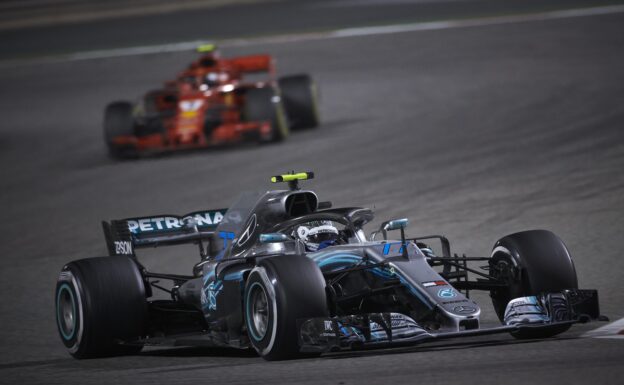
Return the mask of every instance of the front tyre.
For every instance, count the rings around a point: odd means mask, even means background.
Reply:
[[[117,143],[116,139],[122,137],[131,137],[135,136],[135,123],[133,115],[133,106],[130,102],[119,101],[107,104],[104,115],[104,137],[110,156],[117,159],[137,157],[137,152],[135,146],[126,144],[122,145]]]
[[[298,330],[297,320],[301,319],[328,316],[325,289],[325,281],[320,270],[313,261],[304,256],[294,256],[280,256],[264,259],[251,271],[246,284],[244,300],[244,316],[250,342],[260,356],[267,360],[275,360],[288,359],[299,357]]]
[[[520,297],[537,295],[541,293],[558,292],[567,289],[578,289],[577,275],[570,255],[565,245],[554,233],[544,230],[530,230],[509,235],[500,239],[494,246],[489,264],[491,275],[507,284],[506,288],[496,289],[490,292],[494,308],[500,320],[503,321],[505,309],[510,300]],[[562,325],[545,329],[525,330],[512,333],[516,338],[544,338],[553,336],[569,329],[570,325]]]
[[[142,345],[124,345],[119,342],[130,341],[141,337],[145,331],[147,308],[144,283],[136,264],[127,256],[113,256],[78,260],[68,263],[61,272],[56,286],[55,301],[57,327],[62,341],[72,356],[79,359],[106,356],[138,353],[142,349]]]

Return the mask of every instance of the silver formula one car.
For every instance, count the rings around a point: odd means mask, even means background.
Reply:
[[[289,189],[243,194],[228,209],[201,211],[182,216],[163,215],[102,222],[110,256],[73,261],[62,267],[55,293],[58,330],[67,349],[76,358],[136,353],[145,345],[191,345],[253,349],[266,359],[285,359],[331,351],[407,345],[448,338],[508,332],[518,338],[546,338],[566,331],[572,324],[601,318],[596,290],[578,290],[575,268],[563,241],[547,230],[530,230],[506,236],[497,241],[490,257],[472,258],[451,255],[448,239],[440,235],[409,238],[405,235],[407,219],[386,221],[368,237],[362,228],[374,218],[371,210],[357,207],[331,208],[331,202],[321,202],[313,191],[299,189],[298,181],[312,178],[312,172],[273,177],[273,182],[288,182]],[[138,248],[197,243],[200,259],[188,276],[146,271],[136,257]],[[492,328],[481,327],[479,305],[469,298],[469,290],[489,290],[495,310],[503,325]],[[153,289],[165,290],[170,298],[157,300],[153,296]],[[485,267],[471,268],[468,263],[477,261]],[[439,252],[426,245],[440,242]],[[171,281],[170,289],[159,283],[163,280]],[[387,237],[392,230],[397,237]]]

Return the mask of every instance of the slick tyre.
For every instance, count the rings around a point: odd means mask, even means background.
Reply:
[[[131,341],[144,335],[147,315],[147,306],[144,282],[135,262],[125,255],[84,259],[71,262],[62,269],[56,286],[55,297],[55,312],[58,331],[62,341],[72,356],[79,359],[117,355],[136,354],[141,350],[142,345],[122,345],[121,341]]]
[[[204,118],[204,134],[206,138],[210,139],[213,133],[217,128],[223,124],[223,117],[222,119],[223,109],[220,107],[210,107],[205,111]]]
[[[130,102],[112,102],[105,108],[104,123],[104,137],[110,156],[114,158],[131,158],[137,155],[135,146],[131,145],[121,145],[116,143],[115,139],[119,137],[127,137],[135,135],[135,123],[132,113],[133,107]]]
[[[262,260],[250,273],[246,284],[244,298],[244,313],[246,326],[250,342],[260,356],[267,360],[280,360],[300,357],[297,319],[328,316],[328,311],[325,290],[325,281],[320,270],[313,261],[304,256],[294,256],[290,255],[269,258]]]
[[[250,122],[270,122],[271,126],[271,134],[266,138],[261,138],[259,142],[278,142],[284,140],[289,134],[289,129],[282,101],[274,89],[270,87],[259,88],[251,89],[246,92],[246,98],[243,109],[243,116],[245,121]]]
[[[302,74],[279,78],[279,85],[282,99],[290,126],[292,130],[314,128],[318,126],[320,121],[318,102],[318,94],[316,85],[309,75],[305,74]]]
[[[568,289],[578,288],[577,276],[573,262],[565,245],[554,233],[544,230],[530,230],[509,235],[500,239],[494,246],[489,264],[491,274],[508,284],[504,289],[497,289],[490,292],[494,308],[500,320],[503,321],[505,309],[510,300],[519,297],[537,295],[541,293],[556,292]],[[569,329],[570,325],[558,325],[551,328],[521,331],[512,333],[516,338],[545,338],[559,334]]]
[[[161,90],[151,90],[144,95],[142,104],[143,110],[142,114],[143,118],[134,121],[134,134],[138,137],[143,137],[156,134],[165,135],[166,129],[164,119],[174,115],[176,106],[175,102],[162,106],[162,100],[175,100],[176,96],[172,92],[160,89]]]

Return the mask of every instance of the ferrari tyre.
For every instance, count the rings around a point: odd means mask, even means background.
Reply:
[[[290,255],[269,258],[262,260],[250,273],[246,284],[244,298],[244,310],[245,322],[250,342],[260,356],[267,360],[278,360],[295,358],[301,356],[299,352],[297,319],[328,316],[328,310],[325,289],[325,281],[320,270],[313,261],[304,256],[294,256]]]
[[[144,282],[135,262],[124,256],[114,256],[83,259],[68,263],[60,273],[55,292],[56,323],[62,341],[72,356],[79,359],[114,355],[137,354],[142,348],[141,344],[129,345],[118,344],[122,341],[131,341],[144,335],[146,322],[147,309]]]
[[[105,109],[104,124],[104,138],[110,155],[115,158],[124,158],[136,156],[136,149],[131,145],[120,145],[114,142],[117,137],[126,137],[135,135],[135,121],[132,113],[133,107],[131,103],[122,101],[110,103]]]
[[[291,129],[304,129],[318,127],[320,120],[318,102],[318,95],[316,85],[308,74],[301,74],[280,78],[279,85],[283,102]]]
[[[204,117],[204,134],[206,138],[210,139],[213,133],[217,128],[223,124],[222,113],[223,115],[223,109],[220,107],[211,107],[206,109]]]
[[[278,142],[284,140],[289,134],[289,129],[282,101],[273,88],[269,87],[251,89],[247,91],[245,103],[243,109],[243,114],[245,121],[252,122],[269,122],[271,126],[271,132],[268,137],[260,140],[262,142]]]
[[[541,293],[558,292],[567,289],[578,288],[577,276],[573,262],[565,245],[554,233],[544,230],[530,230],[509,235],[498,240],[494,246],[489,264],[491,275],[508,283],[504,289],[495,289],[490,292],[494,308],[500,320],[503,321],[505,309],[510,300],[519,297],[537,295]],[[544,329],[527,330],[511,333],[517,338],[544,338],[553,336],[569,329],[570,325],[562,325]]]

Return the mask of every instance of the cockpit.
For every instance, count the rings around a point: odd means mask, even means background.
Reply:
[[[263,253],[276,248],[291,247],[293,252],[316,252],[332,246],[366,242],[366,237],[362,229],[363,225],[373,219],[372,211],[364,208],[347,208],[331,209],[331,202],[319,202],[315,192],[300,190],[280,190],[271,192],[245,193],[230,207],[216,230],[217,237],[216,246],[218,252],[216,259],[243,257]],[[261,234],[279,234],[285,241],[280,245],[261,239]]]

